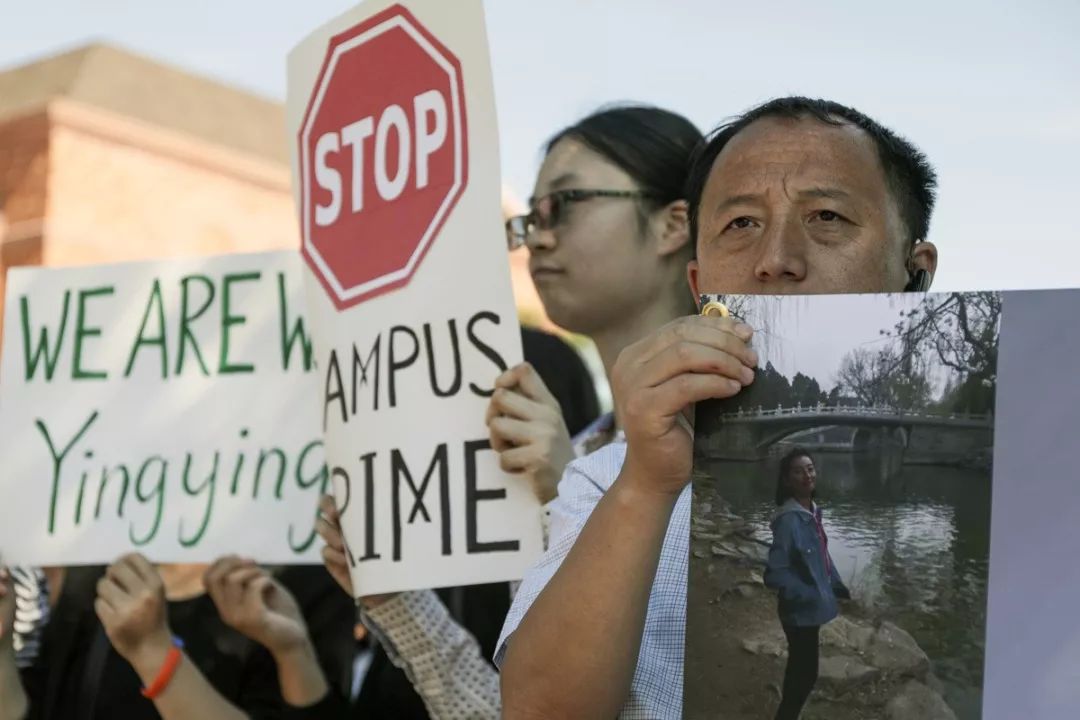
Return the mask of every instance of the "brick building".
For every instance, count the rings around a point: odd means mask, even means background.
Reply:
[[[0,73],[0,312],[7,267],[30,264],[70,265],[299,247],[298,227],[290,187],[284,105],[106,45],[90,45]],[[520,252],[511,258],[515,295],[524,319],[548,325]]]

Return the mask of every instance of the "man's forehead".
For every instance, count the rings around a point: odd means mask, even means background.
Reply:
[[[883,169],[873,141],[864,131],[848,123],[836,125],[828,124],[811,117],[798,118],[766,117],[753,122],[732,137],[718,156],[708,181],[728,193],[755,192],[775,182],[794,183],[810,186],[836,186],[852,194],[880,193],[886,189]]]

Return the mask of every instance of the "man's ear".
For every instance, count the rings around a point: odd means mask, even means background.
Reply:
[[[677,200],[664,207],[658,214],[657,223],[658,221],[657,233],[659,240],[657,246],[657,253],[662,257],[666,257],[676,253],[685,247],[690,240],[689,235],[688,203],[684,200]]]
[[[912,273],[919,270],[925,270],[930,277],[931,284],[936,271],[938,260],[938,252],[935,245],[930,242],[923,241],[915,244],[912,250],[910,268],[909,268]]]

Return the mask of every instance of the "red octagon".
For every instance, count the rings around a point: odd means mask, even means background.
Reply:
[[[405,285],[413,275],[467,184],[466,118],[460,61],[403,7],[396,4],[332,39],[299,131],[302,254],[340,310]]]

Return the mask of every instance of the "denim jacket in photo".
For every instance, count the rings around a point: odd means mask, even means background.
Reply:
[[[772,521],[773,541],[769,552],[764,581],[767,586],[778,591],[780,619],[783,625],[800,627],[825,625],[838,615],[837,598],[849,598],[850,594],[840,577],[835,564],[828,555],[827,542],[823,535],[819,537],[817,523],[820,519],[821,510],[815,505],[813,514],[794,499],[790,499],[776,511]]]

